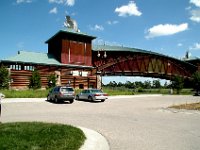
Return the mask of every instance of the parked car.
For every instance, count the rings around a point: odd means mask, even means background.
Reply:
[[[103,93],[101,90],[95,89],[87,89],[80,92],[80,93],[76,95],[76,99],[79,100],[87,100],[91,101],[100,100],[103,102],[107,99],[108,99],[108,95],[107,93]]]
[[[194,96],[200,96],[200,91],[195,91]]]
[[[55,87],[51,90],[49,92],[47,98],[48,101],[54,101],[56,103],[60,101],[70,101],[68,102],[73,103],[75,98],[75,93],[73,88],[71,87],[61,86],[57,86]]]

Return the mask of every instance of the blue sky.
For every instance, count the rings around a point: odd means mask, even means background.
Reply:
[[[94,42],[94,44],[101,44],[105,43],[111,45],[120,45],[154,51],[163,54],[178,58],[184,57],[186,51],[189,50],[192,56],[200,57],[200,0],[137,0],[133,1],[125,0],[0,0],[0,16],[1,20],[0,31],[0,59],[16,55],[18,50],[32,51],[46,53],[47,51],[47,45],[43,43],[50,37],[55,34],[58,30],[63,29],[63,23],[67,14],[77,21],[79,29],[83,32],[98,37]],[[135,80],[134,79],[118,77],[115,79],[118,81]],[[114,78],[104,78],[104,82],[108,82]]]

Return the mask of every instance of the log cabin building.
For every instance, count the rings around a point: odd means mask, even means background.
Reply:
[[[72,29],[68,29],[64,30],[59,31],[44,43],[48,44],[48,53],[41,53],[25,51],[18,51],[17,55],[0,61],[0,64],[8,67],[10,75],[11,82],[10,83],[10,89],[24,89],[28,88],[29,83],[29,79],[32,74],[32,71],[36,69],[39,71],[41,78],[42,88],[47,87],[48,83],[47,77],[52,74],[56,75],[57,81],[57,85],[69,85],[75,88],[79,88],[81,89],[93,87],[97,87],[97,76],[91,74],[94,67],[92,65],[92,40],[96,38],[96,37],[85,34],[79,31],[75,31]]]

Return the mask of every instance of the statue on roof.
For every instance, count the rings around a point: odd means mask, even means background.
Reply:
[[[79,32],[77,22],[69,16],[66,16],[66,21],[64,23],[64,27],[69,28],[67,29],[72,29],[77,32]]]
[[[188,51],[190,50],[186,51],[185,59],[189,59],[191,57],[191,53]]]

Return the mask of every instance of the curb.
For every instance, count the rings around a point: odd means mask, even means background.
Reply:
[[[141,97],[150,97],[163,96],[162,94],[142,94],[140,95],[119,95],[113,96],[109,96],[108,99],[121,98],[128,98]]]
[[[108,142],[104,136],[103,136],[99,133],[93,130],[82,127],[77,127],[79,128],[83,131],[86,137],[86,141],[85,142],[79,150],[110,150],[110,148]]]
[[[45,102],[46,100],[46,98],[6,98],[2,100],[2,103],[14,103],[25,102],[23,103],[32,102]],[[108,99],[123,98],[127,98],[142,97],[149,97],[162,96],[162,94],[142,94],[140,95],[121,95],[113,96],[109,96]]]

